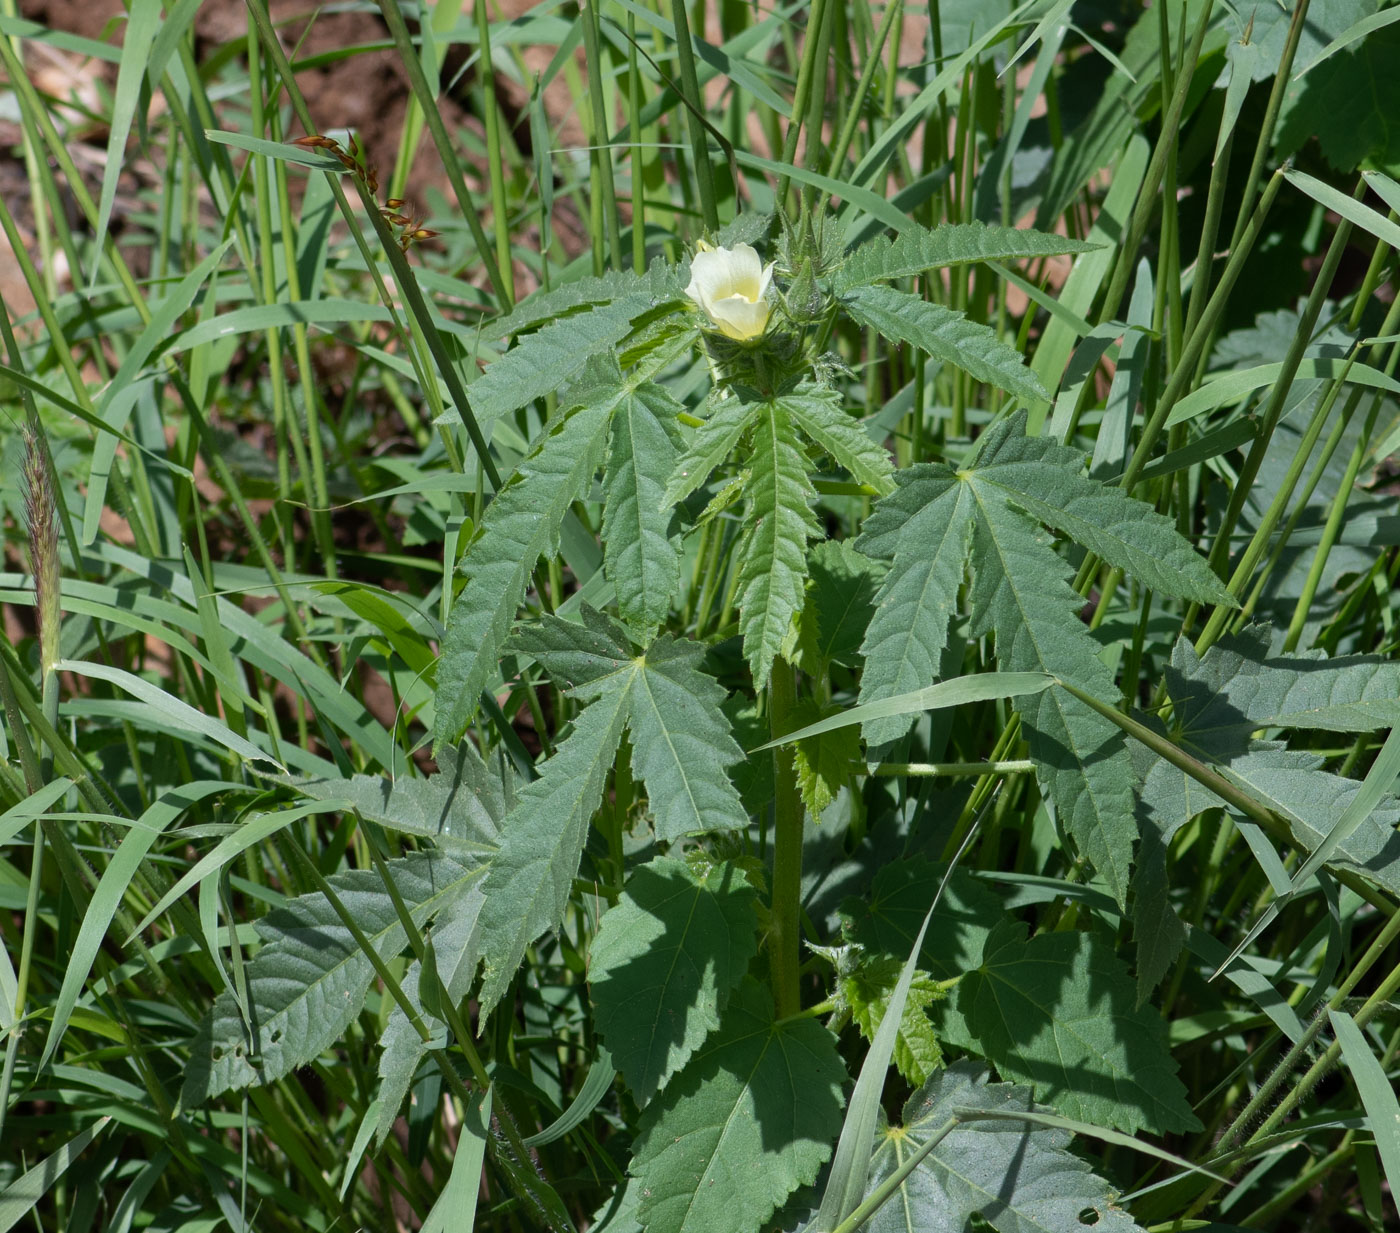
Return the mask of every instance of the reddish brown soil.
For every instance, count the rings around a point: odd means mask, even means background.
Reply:
[[[353,129],[384,181],[395,163],[410,92],[407,79],[394,51],[370,51],[298,73],[298,84],[320,129]],[[386,40],[388,31],[378,14],[319,12],[304,0],[270,0],[270,10],[286,48],[302,60],[340,49]],[[101,111],[98,82],[115,83],[115,65],[89,61],[31,42],[25,44],[26,68],[37,87],[52,98],[83,102],[90,110]],[[51,28],[118,45],[125,32],[121,0],[20,0],[21,15]],[[19,126],[0,120],[0,191],[16,216],[28,247],[34,238],[26,170],[18,151]],[[205,0],[194,21],[201,63],[217,46],[246,40],[249,20],[243,0]],[[483,132],[469,105],[474,75],[459,73],[467,49],[459,47],[450,51],[443,81],[455,83],[439,104],[449,133]],[[105,163],[108,131],[69,112],[74,159],[96,196]],[[160,184],[155,165],[144,157],[133,134],[112,221],[113,233],[119,236],[135,190]],[[424,134],[408,178],[408,200],[422,205],[429,187],[453,197],[431,138]],[[561,145],[584,143],[561,75],[546,93],[546,107]],[[34,304],[0,234],[0,291],[14,319],[30,311]],[[528,99],[518,85],[498,77],[498,101],[518,143],[528,145],[528,126],[515,123]],[[550,61],[552,48],[527,49],[526,69],[537,73]],[[529,7],[529,0],[508,0],[492,9],[507,18]],[[468,180],[484,181],[486,169],[467,167]],[[299,192],[301,180],[293,177],[292,191]]]

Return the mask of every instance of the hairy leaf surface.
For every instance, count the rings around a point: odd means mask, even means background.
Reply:
[[[1361,782],[1322,770],[1324,759],[1307,751],[1291,750],[1275,743],[1259,742],[1248,753],[1235,757],[1223,769],[1226,775],[1285,820],[1294,839],[1305,852],[1312,853],[1329,836],[1362,786]],[[1400,895],[1400,836],[1395,829],[1400,820],[1400,801],[1390,795],[1337,846],[1327,864],[1333,868],[1351,869],[1395,895]]]
[[[1006,671],[1043,671],[1062,678],[1101,699],[1117,694],[1112,673],[1098,657],[1099,646],[1078,617],[1082,601],[1067,584],[1068,568],[1039,524],[1048,523],[1086,540],[1172,593],[1187,597],[1213,595],[1219,583],[1185,541],[1147,506],[1119,495],[1101,500],[1093,494],[1098,485],[1078,475],[1083,456],[1042,438],[1026,439],[1023,412],[992,425],[982,436],[975,459],[956,472],[943,464],[920,464],[896,475],[898,491],[878,503],[856,545],[863,553],[892,559],[865,640],[861,703],[872,702],[927,686],[935,676],[972,541],[972,633],[994,633],[999,666]],[[1105,879],[1120,905],[1126,902],[1136,825],[1133,818],[1134,775],[1124,739],[1114,725],[1062,690],[1052,689],[1016,700],[1040,780],[1069,833]],[[870,743],[890,741],[906,733],[913,717],[893,717],[866,726]]]
[[[798,740],[792,747],[794,766],[804,807],[811,816],[819,821],[842,787],[850,782],[853,769],[860,760],[859,731],[852,725]],[[810,700],[804,700],[793,710],[791,722],[795,728],[805,727],[838,712],[838,708],[820,708]]]
[[[1360,731],[1392,726],[1395,697],[1387,694],[1396,675],[1396,664],[1373,657],[1327,657],[1315,654],[1269,657],[1266,631],[1256,627],[1221,641],[1199,658],[1188,640],[1178,640],[1166,677],[1176,722],[1169,735],[1200,761],[1213,766],[1284,820],[1298,846],[1312,853],[1329,834],[1362,783],[1324,770],[1325,760],[1313,752],[1289,749],[1280,742],[1254,739],[1253,732],[1268,727]],[[1400,819],[1400,803],[1389,797],[1337,847],[1329,866],[1353,870],[1391,892],[1400,895],[1400,840],[1394,828]],[[1226,802],[1164,759],[1142,755],[1142,807],[1166,841],[1181,826],[1206,808],[1228,808]]]
[[[973,631],[976,636],[995,631],[998,664],[1007,671],[1040,670],[1064,677],[1101,699],[1115,696],[1113,673],[1096,657],[1097,646],[1076,615],[1081,603],[1063,576],[1062,563],[1043,532],[1003,503],[979,500],[981,517],[974,536]],[[1059,810],[1063,824],[1106,882],[1120,905],[1126,901],[1136,828],[1133,817],[1133,773],[1125,739],[1115,726],[1061,688],[1015,699],[1042,785]]]
[[[778,398],[778,405],[803,432],[858,481],[871,487],[882,494],[892,490],[892,466],[888,453],[873,441],[857,421],[842,408],[840,396],[834,391],[812,388]]]
[[[631,331],[633,318],[650,306],[649,297],[632,294],[599,306],[589,312],[552,321],[487,366],[482,376],[469,387],[470,402],[488,442],[496,419],[534,400],[555,392],[578,376],[593,357],[613,352],[615,345]]]
[[[989,1057],[1002,1075],[1031,1085],[1036,1098],[1077,1120],[1133,1132],[1143,1128],[1158,1133],[1199,1129],[1167,1044],[1166,1026],[1154,1008],[1137,1006],[1133,981],[1114,954],[1111,943],[1084,931],[1042,934],[1028,940],[1025,925],[1008,919],[989,935],[980,968],[966,975],[959,987],[959,1007],[968,1027],[968,1039],[955,1042]]]
[[[972,538],[976,508],[970,488],[945,467],[923,464],[896,473],[897,491],[877,504],[854,545],[869,556],[894,558],[876,597],[876,609],[860,648],[865,662],[859,702],[870,703],[925,687],[936,679]],[[872,746],[896,740],[912,727],[913,716],[873,719],[862,726],[865,738]]]
[[[647,649],[644,660],[633,666],[629,719],[634,767],[647,788],[658,837],[669,842],[695,832],[738,828],[747,824],[747,815],[726,770],[744,758],[720,709],[725,690],[699,669],[705,650],[699,644],[662,637]]]
[[[801,610],[804,596],[807,539],[819,530],[809,503],[814,493],[807,475],[806,462],[791,420],[780,403],[760,403],[754,420],[752,469],[748,495],[748,521],[751,528],[744,549],[737,590],[745,653],[757,687],[766,686],[773,659],[778,655],[793,617]]]
[[[483,331],[493,337],[505,337],[551,322],[574,309],[611,302],[620,298],[644,295],[649,304],[658,304],[680,297],[685,280],[681,268],[657,258],[643,275],[629,270],[610,271],[600,276],[587,276],[553,288],[536,292],[520,302],[507,314],[490,322]],[[576,315],[568,320],[579,320]]]
[[[802,652],[809,660],[813,674],[822,674],[832,662],[854,668],[860,661],[861,644],[875,612],[875,596],[884,571],[883,565],[858,552],[850,540],[826,540],[813,545],[808,555],[808,592],[802,615]]]
[[[1253,625],[1241,633],[1223,639],[1200,658],[1186,639],[1177,641],[1167,681],[1182,726],[1196,745],[1216,752],[1260,727],[1353,732],[1373,731],[1400,725],[1400,663],[1374,656],[1328,657],[1320,651],[1272,657],[1268,653],[1268,628]]]
[[[998,445],[994,459],[983,453],[976,471],[977,491],[1000,489],[1005,499],[1023,510],[1034,519],[1062,533],[1155,590],[1199,602],[1235,606],[1232,596],[1204,559],[1176,531],[1173,523],[1147,504],[1129,497],[1119,486],[1099,483],[1081,473],[1084,454],[1044,438],[1009,435]]]
[[[264,945],[248,965],[247,990],[257,1034],[251,1046],[244,1021],[231,993],[224,991],[200,1026],[185,1075],[181,1101],[190,1108],[224,1091],[271,1083],[314,1059],[338,1039],[360,1010],[375,971],[326,896],[314,893],[297,897],[255,923]],[[461,857],[434,849],[388,863],[390,873],[415,922],[422,925],[481,880],[482,865],[464,853]],[[353,870],[330,877],[330,884],[382,959],[395,957],[407,942],[391,897],[377,871]]]
[[[809,1017],[775,1023],[770,992],[748,977],[731,998],[718,1029],[644,1113],[630,1171],[641,1194],[637,1220],[650,1233],[755,1233],[798,1186],[813,1182],[840,1128],[844,1070],[832,1034]]]
[[[855,250],[833,275],[832,284],[838,294],[871,283],[912,276],[943,267],[983,261],[1004,261],[1089,251],[1096,245],[1045,232],[976,223],[942,225],[931,230],[910,224],[893,239],[879,238]]]
[[[922,1085],[943,1063],[943,1054],[928,1014],[928,1006],[943,995],[927,972],[916,971],[908,989],[892,1056],[899,1073],[914,1086]],[[888,1009],[903,967],[900,961],[890,958],[875,958],[859,965],[841,981],[840,994],[850,1010],[852,1019],[868,1042],[873,1042]]]
[[[291,787],[314,800],[349,800],[362,817],[399,832],[431,837],[446,835],[462,843],[475,845],[487,852],[494,851],[499,841],[499,824],[509,810],[514,791],[514,776],[502,758],[493,758],[494,765],[489,769],[470,740],[443,748],[437,756],[438,773],[425,778],[397,778],[363,775],[341,778],[328,777],[291,781]]]
[[[747,814],[725,771],[743,758],[720,708],[725,691],[699,668],[706,650],[697,643],[661,636],[639,655],[632,648],[623,628],[587,607],[583,626],[550,617],[522,632],[513,645],[538,660],[562,686],[587,699],[618,699],[631,736],[633,765],[646,786],[659,838],[673,840],[698,831],[730,829],[747,825]]]
[[[1136,948],[1137,1003],[1143,1005],[1177,959],[1187,939],[1186,928],[1179,918],[1170,898],[1171,887],[1166,858],[1166,846],[1177,827],[1157,828],[1150,812],[1139,802],[1139,843],[1134,881],[1133,918],[1133,935]]]
[[[615,1062],[639,1103],[645,1105],[719,1025],[721,1012],[757,950],[756,892],[732,863],[698,868],[668,856],[654,860],[633,872],[618,903],[604,914],[591,948],[589,977],[597,1025]]]
[[[489,505],[460,566],[468,581],[451,609],[438,671],[435,746],[457,739],[477,705],[478,696],[496,673],[501,649],[539,557],[557,544],[559,522],[599,466],[612,413],[624,392],[617,388],[612,394],[566,412],[542,438]]]
[[[947,872],[946,864],[918,858],[885,863],[876,874],[867,897],[846,899],[841,906],[846,935],[870,954],[903,960],[907,956],[926,913]],[[917,966],[940,981],[959,977],[979,963],[987,936],[1005,913],[999,898],[980,880],[960,869],[953,871],[930,921]]]
[[[543,767],[541,777],[523,788],[516,807],[505,820],[501,847],[488,872],[478,927],[480,931],[479,950],[485,961],[480,999],[482,1017],[490,1013],[509,986],[529,944],[560,921],[566,908],[591,818],[596,811],[624,729],[627,712],[626,690],[603,696],[576,716],[573,730]]]
[[[1116,1204],[1113,1189],[1068,1149],[1072,1137],[1063,1130],[1007,1120],[967,1120],[955,1126],[926,1156],[866,1226],[870,1233],[962,1233],[973,1215],[979,1216],[1000,1233],[1066,1233],[1091,1226],[1102,1233],[1127,1233],[1140,1227]],[[873,1191],[912,1154],[940,1133],[955,1111],[1028,1112],[1033,1108],[1025,1088],[989,1083],[986,1072],[972,1063],[960,1062],[935,1076],[905,1104],[903,1126],[886,1128],[879,1134],[868,1187]]]
[[[616,592],[620,616],[644,638],[664,621],[680,578],[680,548],[672,512],[662,510],[662,495],[679,453],[676,415],[684,409],[661,387],[645,382],[623,399],[614,414],[604,484],[604,512],[602,530],[605,571]]]
[[[437,970],[437,985],[451,1001],[458,1004],[469,994],[479,962],[476,928],[483,900],[482,880],[474,881],[463,894],[454,897],[433,922],[429,949]],[[399,1004],[395,1001],[381,1038],[379,1120],[375,1130],[375,1145],[382,1145],[395,1124],[417,1069],[433,1044],[422,1039]],[[446,1025],[429,1013],[419,994],[422,965],[416,958],[410,965],[401,982],[406,998],[425,1013],[430,1030],[446,1031]]]
[[[683,500],[706,482],[711,472],[726,459],[757,414],[758,404],[741,402],[737,397],[717,401],[708,417],[704,420],[676,465],[667,485],[664,500],[668,506]]]
[[[395,1003],[379,1042],[381,1050],[378,1067],[380,1085],[377,1096],[379,1107],[374,1136],[376,1147],[381,1147],[397,1120],[419,1067],[429,1051],[429,1043],[424,1041],[400,1006]],[[430,1031],[444,1026],[422,1008],[419,983],[422,967],[416,959],[409,966],[400,981],[401,990],[414,1006],[419,1007],[424,1023]]]
[[[859,323],[872,327],[888,339],[915,345],[936,359],[962,369],[976,379],[1031,401],[1049,401],[1050,395],[1016,349],[1000,339],[990,327],[967,319],[962,313],[882,284],[857,287],[842,296],[841,305]]]

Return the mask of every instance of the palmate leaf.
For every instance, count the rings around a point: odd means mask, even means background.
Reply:
[[[1098,646],[1078,618],[1081,601],[1067,584],[1068,570],[1039,524],[1043,521],[1088,540],[1126,568],[1145,572],[1151,585],[1186,598],[1214,595],[1220,584],[1169,524],[1145,505],[1122,496],[1097,497],[1098,485],[1077,475],[1083,456],[1042,438],[1026,438],[1024,413],[994,424],[982,436],[975,459],[958,471],[940,464],[918,464],[897,475],[898,491],[878,503],[856,545],[862,552],[892,559],[863,647],[862,704],[923,687],[934,677],[963,574],[969,536],[974,544],[971,594],[973,634],[995,633],[999,666],[1006,671],[1043,671],[1067,680],[1099,698],[1114,696],[1113,675],[1097,657]],[[1124,740],[1116,728],[1063,690],[1051,689],[1016,700],[1040,779],[1069,833],[1108,883],[1119,903],[1125,903],[1134,838],[1133,773]],[[890,741],[906,732],[913,718],[900,716],[867,725],[867,741]]]
[[[680,298],[688,274],[686,266],[677,267],[658,257],[643,275],[630,271],[611,271],[599,276],[587,276],[553,288],[536,292],[520,302],[508,314],[484,324],[483,333],[490,337],[501,338],[546,324],[576,309],[609,303],[620,298],[644,296],[649,307]]]
[[[491,865],[483,891],[485,897],[480,911],[478,951],[484,958],[484,976],[479,997],[483,1019],[494,1009],[511,982],[529,944],[558,923],[565,911],[591,819],[599,803],[623,733],[627,712],[626,692],[620,691],[603,696],[576,716],[573,730],[545,764],[540,778],[523,788],[516,807],[504,821],[501,847]]]
[[[900,1074],[915,1087],[924,1083],[943,1062],[943,1055],[928,1014],[928,1006],[943,995],[928,973],[916,971],[908,989],[892,1057]],[[867,1041],[873,1042],[899,980],[903,964],[893,958],[877,958],[860,964],[840,982],[840,996],[851,1012],[852,1019]]]
[[[979,454],[976,476],[978,494],[998,489],[1002,500],[1016,505],[1037,521],[1062,533],[1155,590],[1200,603],[1237,605],[1228,591],[1203,558],[1176,531],[1173,523],[1146,503],[1132,499],[1119,487],[1105,485],[1081,474],[1085,454],[1045,438],[1034,438],[1010,432]]]
[[[927,1155],[865,1226],[869,1233],[962,1233],[975,1214],[1001,1233],[1076,1233],[1090,1226],[1100,1233],[1127,1233],[1140,1227],[1115,1203],[1113,1189],[1069,1150],[1070,1133],[1059,1129],[1006,1120],[967,1120],[955,1126]],[[885,1129],[879,1135],[868,1188],[873,1191],[910,1156],[941,1131],[956,1111],[1029,1112],[1033,1108],[1026,1090],[1005,1084],[989,1084],[984,1069],[961,1061],[933,1078],[904,1105],[904,1125]]]
[[[934,358],[962,369],[976,379],[1030,401],[1049,401],[1050,395],[1016,349],[998,338],[992,328],[967,319],[962,313],[885,285],[858,286],[840,297],[841,306],[855,320],[878,331],[885,338],[919,347]]]
[[[867,284],[913,276],[941,267],[985,261],[1005,261],[1090,251],[1097,246],[1054,234],[1000,226],[971,223],[940,226],[931,230],[910,224],[893,239],[880,238],[855,250],[832,276],[832,286],[838,295]]]
[[[618,903],[604,914],[590,952],[589,978],[596,1023],[616,1065],[639,1103],[645,1105],[720,1023],[720,1015],[757,949],[756,893],[735,865],[695,866],[670,857],[654,860],[633,872]]]
[[[1042,934],[1028,940],[1026,925],[1007,919],[989,935],[980,967],[963,978],[958,991],[958,1005],[969,1035],[953,1042],[988,1057],[1003,1076],[1030,1084],[1036,1097],[1070,1118],[1133,1133],[1143,1128],[1159,1133],[1200,1129],[1168,1048],[1165,1022],[1152,1007],[1137,1007],[1133,981],[1113,951],[1112,942],[1082,931]]]
[[[583,625],[548,617],[520,633],[510,647],[539,661],[563,688],[589,703],[574,720],[573,730],[543,767],[541,778],[521,790],[515,807],[502,824],[502,840],[485,885],[477,948],[485,960],[481,1002],[483,1016],[492,1010],[509,984],[529,944],[558,923],[565,910],[591,820],[598,807],[624,731],[631,729],[633,766],[646,787],[658,837],[672,841],[690,833],[747,826],[749,817],[725,770],[744,758],[720,709],[725,691],[699,668],[705,647],[664,636],[638,655],[622,626],[585,605]]]
[[[734,397],[711,401],[711,411],[678,461],[667,485],[664,501],[669,507],[683,500],[706,482],[711,472],[727,458],[755,417],[760,404],[744,402]]]
[[[765,686],[773,659],[780,652],[792,621],[803,609],[807,542],[819,529],[809,503],[814,495],[799,430],[856,478],[882,492],[890,490],[890,458],[840,406],[837,394],[816,386],[805,386],[790,394],[763,401],[744,402],[733,396],[722,401],[698,431],[673,471],[664,502],[670,506],[701,486],[745,436],[749,443],[747,481],[744,485],[746,537],[741,555],[737,591],[745,654],[758,688]]]
[[[481,377],[469,387],[469,398],[487,439],[496,420],[540,397],[556,392],[579,375],[595,356],[612,354],[616,344],[632,330],[632,320],[650,306],[650,297],[632,294],[597,307],[588,312],[553,321],[487,366]]]
[[[854,545],[865,554],[894,560],[876,596],[876,608],[860,649],[865,662],[859,702],[869,703],[921,689],[936,678],[963,575],[976,512],[972,491],[945,467],[917,466],[896,473],[897,491],[876,505]],[[864,739],[873,746],[897,740],[913,724],[913,716],[876,719],[863,724]]]
[[[979,501],[981,516],[974,535],[973,636],[995,631],[998,663],[1005,671],[1041,670],[1067,679],[1098,698],[1115,696],[1113,673],[1096,657],[1097,645],[1076,617],[1081,602],[1064,577],[1062,563],[1043,532],[1005,504]],[[1133,816],[1133,771],[1125,739],[1115,726],[1065,691],[1057,688],[1015,700],[1042,786],[1057,808],[1064,826],[1103,878],[1120,905],[1125,904],[1136,828]]]
[[[947,865],[919,858],[890,862],[879,868],[867,897],[846,899],[841,906],[845,935],[868,954],[901,959],[907,957],[925,915],[947,872]],[[949,877],[925,936],[917,966],[939,980],[955,979],[975,966],[981,957],[986,938],[1005,913],[1000,899],[978,879],[958,868]]]
[[[813,545],[808,555],[808,594],[803,608],[801,645],[805,668],[815,675],[824,676],[831,662],[854,668],[860,661],[861,644],[875,611],[875,598],[879,583],[885,571],[882,563],[871,559],[858,551],[851,540],[825,540]]]
[[[680,575],[680,544],[675,532],[673,512],[661,509],[663,492],[679,453],[676,415],[684,409],[661,387],[645,382],[623,399],[613,415],[608,459],[605,471],[602,533],[605,572],[616,593],[620,616],[642,637],[649,636],[665,618]]]
[[[630,1171],[640,1195],[637,1220],[650,1233],[755,1233],[798,1186],[813,1182],[840,1128],[844,1069],[831,1032],[808,1017],[774,1022],[770,993],[748,976],[731,998],[718,1028],[643,1114]]]
[[[554,548],[563,516],[591,478],[600,463],[613,411],[626,394],[622,385],[593,387],[591,400],[568,411],[551,426],[490,503],[460,565],[468,581],[451,609],[437,674],[435,748],[457,739],[476,708],[479,695],[497,672],[500,651],[539,557]]]
[[[1374,656],[1328,657],[1320,651],[1270,657],[1268,627],[1254,626],[1220,641],[1201,659],[1186,639],[1178,640],[1168,672],[1168,687],[1183,736],[1191,743],[1214,754],[1236,745],[1258,727],[1343,732],[1375,731],[1400,725],[1400,663]]]
[[[790,416],[778,402],[759,403],[752,427],[751,477],[747,495],[748,537],[743,550],[737,589],[744,648],[757,689],[766,685],[773,660],[779,653],[793,617],[800,612],[804,597],[807,539],[816,535],[819,527],[809,504],[815,493],[807,475],[806,461]]]
[[[181,1099],[188,1108],[226,1090],[271,1083],[312,1060],[332,1044],[359,1013],[375,971],[326,896],[314,892],[288,902],[257,922],[256,929],[265,944],[248,965],[247,992],[257,1036],[251,1043],[233,995],[225,990],[201,1024],[192,1047]],[[420,926],[458,901],[482,878],[483,866],[477,858],[435,849],[390,862],[388,869],[414,921]],[[393,958],[407,941],[391,896],[377,871],[355,870],[330,877],[329,883],[381,957]]]
[[[883,494],[892,490],[892,466],[888,453],[874,442],[857,421],[842,408],[840,397],[835,391],[812,387],[778,398],[777,403],[803,433],[857,480]]]
[[[725,772],[744,757],[720,708],[725,695],[718,683],[699,669],[706,650],[700,644],[663,635],[638,655],[623,628],[585,605],[583,625],[549,617],[521,632],[512,646],[537,660],[561,686],[583,699],[622,699],[624,719],[631,734],[633,767],[646,787],[658,837],[671,842],[691,833],[745,827],[749,818]]]

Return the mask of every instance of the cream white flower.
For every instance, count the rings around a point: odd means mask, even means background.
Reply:
[[[772,278],[773,263],[763,266],[757,252],[750,245],[741,243],[731,249],[712,247],[702,242],[691,264],[692,276],[685,293],[702,308],[722,333],[733,340],[745,341],[760,337],[765,331],[772,308],[766,295]]]

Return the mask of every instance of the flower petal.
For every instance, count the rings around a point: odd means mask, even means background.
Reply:
[[[772,305],[765,299],[751,301],[741,296],[731,296],[711,304],[707,311],[723,334],[732,339],[746,341],[760,336],[765,332]]]
[[[686,289],[686,294],[708,313],[714,301],[733,294],[728,257],[725,250],[716,249],[696,253],[691,264],[691,279]]]
[[[729,250],[733,292],[753,301],[760,299],[764,290],[762,276],[762,263],[756,250],[748,244],[740,243]]]

